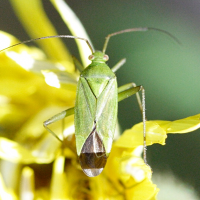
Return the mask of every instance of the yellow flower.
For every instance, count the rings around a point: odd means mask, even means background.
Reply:
[[[0,155],[1,161],[0,165],[1,169],[0,178],[0,199],[4,200],[13,199],[89,199],[115,199],[154,200],[159,189],[152,183],[151,178],[152,173],[150,167],[146,165],[141,157],[143,141],[143,132],[142,123],[137,124],[130,129],[125,131],[114,143],[104,171],[99,176],[92,178],[87,177],[82,171],[78,162],[75,148],[74,123],[73,117],[68,117],[64,124],[64,132],[61,123],[57,122],[51,128],[57,133],[63,133],[64,139],[63,143],[60,142],[43,128],[42,122],[63,110],[74,106],[76,89],[76,85],[79,75],[74,66],[71,56],[61,41],[57,38],[39,41],[40,48],[30,47],[22,44],[1,53],[0,56],[1,61],[0,72],[0,105],[1,109],[0,116],[1,122]],[[18,16],[32,38],[57,34],[45,14],[40,1],[12,0],[11,2]],[[194,116],[172,122],[168,121],[150,121],[146,122],[147,130],[147,145],[151,145],[155,143],[165,144],[167,133],[186,133],[194,130],[200,127],[200,114]],[[71,9],[61,0],[52,0],[52,2],[73,34],[86,38],[88,37],[79,21]],[[4,32],[0,32],[0,50],[18,42],[14,37]],[[82,41],[76,40],[84,66],[87,66],[88,62],[89,49]]]

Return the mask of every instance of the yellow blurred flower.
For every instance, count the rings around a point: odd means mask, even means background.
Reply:
[[[87,177],[82,171],[79,165],[75,148],[74,124],[73,117],[68,117],[64,124],[64,140],[62,144],[43,128],[42,122],[63,110],[74,106],[76,89],[76,85],[79,75],[74,66],[71,56],[62,42],[58,38],[54,39],[43,40],[39,42],[40,48],[30,47],[23,44],[3,52],[0,55],[1,62],[0,71],[0,105],[1,109],[0,116],[1,123],[0,152],[0,199],[4,200],[17,199],[41,199],[115,199],[154,200],[159,189],[151,182],[151,169],[146,165],[141,157],[143,141],[143,132],[142,123],[137,124],[130,129],[125,131],[113,144],[112,150],[105,168],[103,172],[99,176],[92,178]],[[40,1],[12,0],[11,2],[20,20],[32,38],[57,34],[45,14]],[[168,121],[149,121],[146,123],[147,129],[147,146],[156,143],[164,144],[168,133],[184,133],[192,131],[200,127],[200,114],[194,116],[172,122]],[[58,11],[73,34],[86,38],[88,37],[79,21],[71,9],[65,4],[63,0],[51,0],[52,3]],[[0,50],[18,42],[14,37],[4,32],[0,32]],[[88,62],[89,48],[82,41],[76,40],[84,66],[87,66]],[[56,123],[51,127],[55,132],[62,133],[61,123]]]

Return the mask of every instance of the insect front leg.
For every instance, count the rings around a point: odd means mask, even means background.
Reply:
[[[81,72],[85,69],[84,68],[83,66],[75,56],[72,56],[72,58],[74,62],[75,65],[79,71],[80,72]]]
[[[70,108],[70,109],[65,110],[58,114],[57,114],[44,122],[43,123],[44,126],[46,130],[59,140],[61,143],[62,141],[52,130],[48,128],[48,124],[49,125],[65,118],[66,117],[71,115],[74,114],[74,108]]]
[[[124,57],[123,59],[121,59],[118,63],[114,65],[111,69],[114,73],[123,65],[125,65],[123,64],[127,61],[126,60]]]
[[[140,109],[142,113],[143,127],[143,139],[144,137],[143,146],[143,158],[145,163],[147,164],[146,153],[146,120],[145,103],[145,90],[143,86],[136,86],[136,84],[134,83],[130,83],[125,85],[124,85],[118,88],[118,102],[124,100],[124,99],[129,97],[135,94],[136,94],[137,99]],[[138,92],[141,91],[142,93],[142,102],[141,100]]]

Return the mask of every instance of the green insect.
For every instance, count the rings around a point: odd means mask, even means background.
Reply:
[[[165,31],[153,28],[132,28],[109,34],[106,38],[104,46],[102,51],[94,51],[88,40],[80,37],[65,35],[61,35],[38,38],[19,43],[25,43],[41,39],[45,39],[57,37],[77,39],[84,40],[88,45],[91,51],[91,54],[88,59],[91,60],[91,64],[81,71],[76,94],[75,107],[65,110],[49,119],[44,122],[44,127],[59,140],[58,136],[47,126],[57,121],[74,114],[76,145],[76,147],[78,156],[82,170],[87,176],[92,177],[99,175],[105,167],[108,157],[111,151],[114,135],[116,127],[118,107],[118,102],[126,98],[136,94],[142,112],[143,124],[144,151],[143,154],[145,163],[147,163],[146,158],[146,133],[145,122],[146,118],[145,113],[145,91],[143,86],[138,86],[134,83],[127,84],[118,88],[115,73],[125,62],[124,58],[111,69],[107,66],[106,62],[110,58],[105,53],[110,37],[127,32],[154,30],[160,31],[168,34],[168,35],[176,40],[172,35]],[[142,100],[141,102],[138,92],[142,91]],[[18,44],[11,46],[12,47],[18,45]]]
[[[114,135],[116,127],[118,107],[118,102],[142,90],[142,103],[141,110],[142,108],[144,127],[145,125],[145,103],[144,88],[141,86],[137,86],[133,83],[122,86],[118,88],[116,76],[114,72],[124,64],[125,60],[124,58],[111,69],[110,69],[106,63],[109,58],[105,53],[108,41],[112,34],[107,36],[102,52],[100,51],[94,51],[92,47],[86,39],[72,36],[65,36],[69,38],[81,39],[86,41],[92,53],[89,57],[91,64],[82,71],[79,78],[75,103],[75,107],[64,111],[44,122],[44,127],[51,133],[56,136],[54,132],[48,128],[48,125],[54,122],[62,119],[70,115],[74,114],[76,145],[77,153],[82,170],[87,176],[92,177],[99,175],[105,167],[108,157],[111,151]],[[145,29],[130,29],[129,31],[141,31]],[[127,32],[127,30],[120,32],[114,33],[114,35]],[[145,127],[144,129],[144,139],[145,137]],[[143,147],[146,147],[145,143]]]

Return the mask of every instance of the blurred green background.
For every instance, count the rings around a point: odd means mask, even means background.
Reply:
[[[137,0],[116,1],[112,0],[106,1],[101,0],[95,1],[87,1],[72,0],[66,1],[79,17],[86,29],[96,49],[102,49],[105,37],[110,33],[129,28],[136,27],[153,27],[165,30],[171,33],[181,41],[182,45],[179,45],[166,35],[156,31],[129,33],[113,37],[110,41],[107,52],[110,58],[108,63],[111,67],[122,58],[126,58],[127,62],[117,73],[118,80],[120,85],[131,82],[134,82],[145,87],[146,91],[146,110],[148,120],[158,119],[163,120],[174,120],[197,114],[200,110],[200,22],[200,0],[153,0],[149,1]],[[168,135],[167,146],[156,145],[150,146],[147,153],[148,161],[152,168],[155,174],[159,172],[171,172],[182,181],[191,185],[200,194],[200,161],[199,157],[200,149],[199,145],[200,137],[200,130],[188,134],[178,135]],[[0,29],[8,32],[14,35],[21,40],[29,39],[19,21],[18,22],[11,7],[8,0],[1,0],[0,9]],[[134,97],[119,103],[119,119],[123,130],[131,127],[132,125],[141,121],[141,115],[135,98]],[[57,29],[59,34],[70,34],[62,20],[49,1],[43,0],[44,7],[53,23]],[[69,49],[73,52],[73,55],[78,55],[75,43],[67,41]]]

